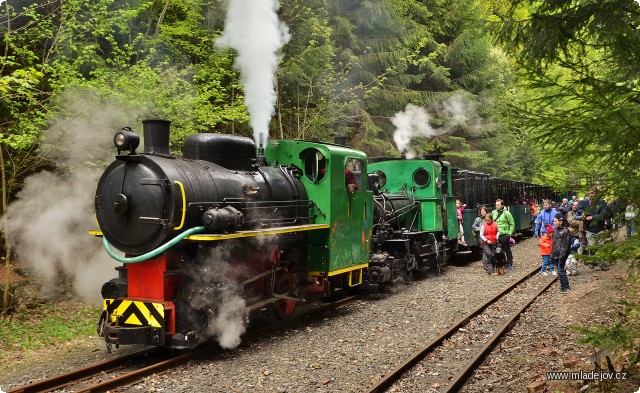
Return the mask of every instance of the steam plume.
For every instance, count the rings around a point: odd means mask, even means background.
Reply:
[[[227,11],[227,17],[223,35],[217,42],[218,47],[233,47],[238,53],[234,65],[240,72],[245,92],[245,103],[248,109],[254,134],[254,139],[258,145],[266,144],[269,133],[269,125],[274,109],[276,99],[275,92],[275,74],[279,59],[277,52],[290,38],[287,26],[278,20],[277,11],[279,7],[277,0],[230,0]]]
[[[46,140],[41,150],[41,154],[55,161],[59,169],[55,172],[42,171],[31,176],[25,180],[24,188],[17,194],[17,200],[8,207],[9,228],[16,254],[30,266],[34,272],[44,279],[44,294],[54,287],[61,271],[73,279],[74,290],[87,301],[95,301],[99,299],[101,285],[115,274],[114,268],[116,264],[103,250],[100,240],[88,235],[87,229],[97,228],[93,209],[95,186],[103,169],[92,163],[98,160],[111,160],[113,156],[112,137],[114,130],[124,123],[118,115],[124,112],[114,105],[103,102],[95,102],[84,92],[79,94],[67,94],[62,107],[62,114],[46,133]]]
[[[409,144],[412,138],[418,136],[434,136],[438,134],[434,128],[430,124],[430,116],[424,108],[412,104],[408,104],[403,112],[396,113],[391,119],[392,124],[397,128],[394,134],[394,140],[398,148],[402,152],[406,152],[406,156],[410,159],[415,157],[415,152],[409,148]]]
[[[433,137],[450,133],[456,127],[465,127],[478,125],[479,119],[474,104],[461,94],[456,94],[440,104],[431,106],[429,110],[412,104],[408,104],[403,112],[396,113],[391,119],[392,124],[397,128],[394,134],[394,140],[399,151],[406,153],[406,157],[409,159],[415,158],[416,153],[409,145],[412,139],[416,137]],[[432,113],[436,114],[444,120],[444,126],[436,128],[432,126]]]

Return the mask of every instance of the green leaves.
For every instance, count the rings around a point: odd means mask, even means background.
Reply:
[[[519,66],[522,76],[521,91],[510,104],[509,120],[525,133],[540,157],[537,180],[551,184],[557,189],[586,191],[590,186],[597,185],[608,195],[615,195],[624,200],[629,196],[640,201],[640,157],[637,153],[640,143],[640,97],[638,89],[638,76],[640,72],[640,36],[637,31],[640,21],[640,7],[634,2],[622,0],[592,1],[576,0],[531,2],[513,0],[504,2],[512,7],[496,8],[495,16],[501,20],[496,37]],[[640,265],[640,239],[636,236],[630,240],[607,243],[597,249],[595,257],[579,257],[586,260],[629,264],[628,300],[618,302],[618,317],[609,326],[575,327],[583,334],[582,343],[612,350],[622,348],[636,353],[632,362],[638,362],[640,327],[640,305],[636,302],[639,286],[637,270]]]
[[[502,16],[503,23],[497,37],[505,44],[504,48],[515,57],[525,76],[522,86],[529,93],[513,103],[513,114],[539,147],[548,152],[556,163],[570,167],[575,178],[590,175],[610,177],[609,186],[614,193],[626,196],[629,192],[629,179],[635,177],[635,170],[640,162],[633,152],[640,144],[639,97],[637,88],[638,62],[640,58],[640,36],[636,34],[640,13],[640,7],[627,8],[628,2],[612,0],[603,2],[580,1],[538,2],[528,7],[518,1],[511,1],[513,7],[509,13]]]

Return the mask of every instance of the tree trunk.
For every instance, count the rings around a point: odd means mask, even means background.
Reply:
[[[10,258],[11,250],[10,232],[8,228],[7,209],[8,202],[7,199],[7,184],[5,163],[2,146],[0,146],[0,172],[2,188],[2,220],[5,245],[5,279],[2,314],[4,315],[7,313],[9,305],[9,293],[11,281],[12,266]]]
[[[168,7],[170,3],[170,0],[167,0],[163,9],[159,17],[155,32],[155,37],[157,37],[159,32],[160,25],[161,25],[166,14]]]

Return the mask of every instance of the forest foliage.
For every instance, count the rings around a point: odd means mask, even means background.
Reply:
[[[283,48],[276,78],[276,113],[270,125],[270,137],[330,141],[337,135],[349,136],[351,145],[373,156],[399,156],[391,118],[411,104],[427,109],[434,135],[414,137],[410,147],[418,153],[440,153],[455,165],[502,177],[550,184],[558,189],[584,191],[588,183],[599,181],[617,185],[621,195],[637,188],[638,156],[630,146],[638,146],[638,3],[632,0],[598,2],[497,0],[489,2],[474,0],[281,0],[279,15],[292,37]],[[47,130],[63,116],[89,116],[69,112],[69,96],[80,96],[96,109],[109,105],[125,125],[138,127],[143,118],[166,118],[172,121],[172,148],[178,152],[185,136],[198,132],[221,132],[251,136],[248,114],[243,101],[243,86],[233,65],[235,52],[215,46],[224,26],[226,2],[219,0],[49,0],[41,2],[10,0],[0,6],[0,47],[0,141],[6,164],[7,197],[10,201],[26,175],[57,164],[37,153]],[[454,115],[442,109],[453,98],[458,106]],[[461,116],[464,121],[454,122],[452,117]]]
[[[515,77],[511,62],[491,41],[490,33],[484,27],[487,11],[478,0],[411,1],[405,0],[281,0],[279,17],[288,27],[292,37],[282,50],[276,85],[276,113],[270,125],[271,138],[285,138],[330,141],[337,135],[349,136],[351,145],[373,156],[400,156],[393,140],[394,128],[390,118],[411,103],[429,110],[434,128],[443,130],[437,137],[418,137],[412,142],[418,153],[441,153],[455,165],[521,180],[532,180],[531,166],[518,157],[528,140],[502,118]],[[225,2],[214,0],[96,0],[49,0],[42,2],[11,0],[3,3],[0,12],[2,54],[0,68],[0,121],[1,145],[7,159],[7,189],[11,200],[25,176],[45,166],[56,166],[46,155],[36,154],[48,129],[62,117],[88,115],[69,111],[69,96],[79,96],[96,108],[113,107],[124,125],[138,127],[143,118],[166,118],[172,120],[172,147],[177,153],[185,136],[198,132],[221,132],[251,136],[247,111],[243,101],[243,87],[234,66],[235,52],[215,46],[224,26]],[[454,96],[464,97],[459,110],[466,121],[452,125],[442,110],[442,102]]]
[[[409,147],[419,154],[440,153],[455,166],[486,172],[495,176],[549,184],[560,190],[583,191],[596,182],[619,196],[640,193],[638,120],[640,35],[638,27],[639,4],[633,0],[582,1],[558,0],[547,2],[516,0],[281,0],[279,17],[288,27],[291,38],[282,49],[276,79],[276,109],[270,125],[270,137],[330,141],[337,135],[349,136],[351,145],[373,156],[400,156],[394,137],[393,116],[412,105],[427,109],[432,134],[413,137]],[[143,118],[164,118],[172,120],[172,147],[177,153],[185,136],[198,132],[219,132],[251,136],[248,113],[243,101],[243,86],[233,65],[236,55],[232,49],[220,49],[215,45],[225,25],[225,0],[48,0],[44,1],[10,0],[0,5],[0,145],[3,156],[3,188],[10,202],[26,176],[43,168],[55,168],[57,163],[40,148],[48,130],[65,117],[83,118],[107,106],[120,124],[138,127]],[[69,104],[72,96],[88,103],[82,110]]]

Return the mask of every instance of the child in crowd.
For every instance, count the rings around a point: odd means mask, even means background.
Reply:
[[[557,274],[554,267],[551,263],[552,239],[553,234],[554,230],[551,225],[547,225],[546,229],[546,233],[542,234],[542,235],[539,241],[540,252],[542,257],[542,265],[541,270],[539,274],[543,276],[547,276],[550,274],[546,272],[547,267],[549,267],[549,272],[553,275]]]
[[[573,275],[578,275],[578,264],[575,256],[578,252],[580,246],[580,242],[578,238],[572,237],[573,242],[571,246],[571,251],[565,266],[568,276]]]
[[[495,249],[499,235],[498,225],[494,222],[492,214],[486,214],[485,221],[481,227],[479,237],[482,242],[483,252],[483,264],[485,269],[490,275],[494,275],[494,269]],[[499,272],[496,268],[496,274]]]
[[[571,237],[568,228],[564,227],[564,218],[562,214],[557,213],[553,221],[555,227],[555,231],[552,238],[552,244],[551,261],[557,268],[562,293],[567,293],[570,291],[570,287],[565,268],[566,261],[571,251]]]
[[[480,230],[484,223],[488,210],[486,206],[479,206],[478,211],[478,215],[472,225],[472,229],[475,237],[478,244],[481,244],[479,237]]]

